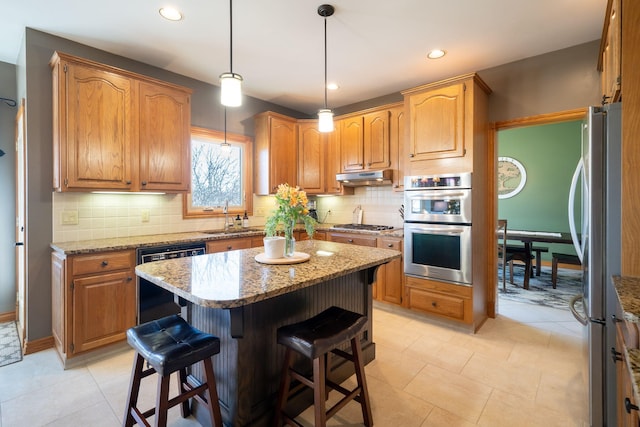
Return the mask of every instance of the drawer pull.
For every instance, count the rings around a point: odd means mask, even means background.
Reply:
[[[392,245],[394,244],[390,243],[386,245],[391,248],[394,246]]]
[[[636,405],[632,404],[629,398],[627,396],[624,401],[625,407],[626,412],[629,414],[631,413],[631,410],[639,411],[639,407]]]
[[[103,260],[101,263],[102,266],[104,267],[108,266],[109,263],[107,262],[109,261]]]
[[[433,308],[437,307],[437,303],[436,301],[432,301],[431,305],[433,306],[431,307],[435,307]]]
[[[232,250],[232,246],[230,245],[228,245],[227,248],[227,250]]]
[[[350,243],[353,243],[353,239],[348,239],[349,244]]]
[[[127,277],[127,281],[132,281],[133,279],[133,277],[129,276]]]
[[[616,351],[615,347],[611,347],[610,351],[611,351],[612,360],[614,363],[614,365],[617,361],[621,361],[623,360],[621,356],[623,354],[620,352]]]

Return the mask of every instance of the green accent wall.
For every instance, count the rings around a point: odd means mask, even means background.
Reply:
[[[498,200],[498,218],[507,220],[508,229],[559,232],[569,232],[568,209],[568,198],[572,177],[581,153],[581,132],[582,120],[574,121],[502,130],[498,132],[498,155],[515,158],[525,167],[527,177],[526,183],[521,192],[510,198]],[[576,254],[572,245],[558,245],[536,244],[540,246],[549,246],[549,251],[542,259],[550,260],[552,251]],[[578,193],[577,207],[580,202]],[[576,207],[576,212],[581,212]]]

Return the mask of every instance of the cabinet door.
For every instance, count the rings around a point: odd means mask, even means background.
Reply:
[[[409,99],[410,135],[408,156],[412,162],[425,160],[464,156],[465,152],[464,130],[465,122],[464,83],[460,83],[411,95]]]
[[[59,354],[66,354],[66,342],[65,338],[66,324],[67,320],[65,316],[66,312],[65,308],[66,294],[66,271],[65,267],[64,256],[56,252],[52,252],[51,256],[52,266],[51,278],[52,284],[52,334],[56,348]]]
[[[309,194],[317,194],[325,192],[325,165],[326,137],[318,131],[317,122],[312,122],[298,123],[298,185]]]
[[[405,142],[405,117],[406,117],[403,104],[402,106],[391,109],[390,114],[390,144],[391,166],[393,170],[393,182],[392,187],[394,191],[404,191],[404,170],[403,172],[404,159],[403,155]]]
[[[341,153],[342,163],[342,168],[343,172],[352,171],[364,170],[363,145],[364,138],[363,121],[362,116],[355,116],[340,120]]]
[[[616,102],[620,100],[621,90],[621,60],[622,38],[621,13],[621,0],[609,0],[607,10],[609,19],[605,24],[605,30],[603,36],[602,50],[601,54],[602,68],[601,81],[603,94],[605,102]]]
[[[139,88],[140,116],[139,158],[140,169],[139,186],[141,190],[166,191],[171,192],[188,191],[190,183],[190,95],[181,90],[156,84],[141,82]]]
[[[377,299],[399,305],[402,304],[404,291],[404,278],[403,263],[402,259],[396,259],[378,268],[377,279]],[[377,246],[380,248],[392,249],[402,251],[402,240],[395,238],[377,238]]]
[[[215,240],[206,242],[206,253],[216,253],[235,250],[240,249],[248,249],[252,247],[252,238],[234,238],[236,239]]]
[[[271,188],[271,192],[275,193],[279,184],[287,183],[293,186],[297,185],[297,154],[295,121],[291,120],[286,120],[276,117],[271,117],[270,121],[271,123],[270,128],[269,173]]]
[[[364,123],[363,144],[364,169],[381,169],[390,167],[390,143],[389,120],[389,110],[382,111],[365,114],[363,118]]]
[[[54,116],[54,140],[54,149],[61,179],[60,190],[75,189],[105,189],[128,190],[132,182],[132,156],[135,133],[132,117],[133,82],[129,79],[109,72],[79,64],[62,62],[62,74],[54,85],[54,102],[57,108],[58,117]]]
[[[72,283],[72,297],[73,327],[71,349],[70,353],[75,354],[121,340],[125,338],[126,330],[136,324],[136,282],[133,270],[117,272],[74,279]]]

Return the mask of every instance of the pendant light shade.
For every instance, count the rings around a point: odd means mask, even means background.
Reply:
[[[229,48],[230,56],[230,71],[220,75],[220,84],[221,104],[227,107],[236,107],[242,105],[242,94],[241,87],[243,78],[240,75],[233,72],[233,27],[232,0],[229,0],[229,8],[230,50]]]
[[[221,104],[227,107],[234,107],[241,106],[242,102],[242,90],[241,92],[242,77],[238,74],[228,72],[230,73],[224,73],[220,75]]]
[[[333,15],[334,11],[334,7],[328,4],[319,5],[317,13],[324,18],[324,108],[319,110],[318,115],[318,128],[319,132],[331,132],[334,130],[333,113],[327,106],[327,20],[326,18]]]

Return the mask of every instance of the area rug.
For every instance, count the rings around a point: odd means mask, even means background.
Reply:
[[[18,336],[16,323],[13,321],[10,322],[0,323],[0,367],[14,363],[22,360],[22,353]]]
[[[555,308],[568,309],[570,298],[582,292],[582,271],[578,270],[559,268],[556,289],[553,289],[551,279],[551,271],[550,267],[542,267],[540,276],[531,276],[529,284],[529,290],[524,290],[522,285],[524,277],[524,268],[518,266],[514,266],[514,285],[509,282],[510,275],[507,267],[507,271],[506,292],[502,287],[502,272],[499,268],[498,293],[499,297],[509,300],[541,305]]]

